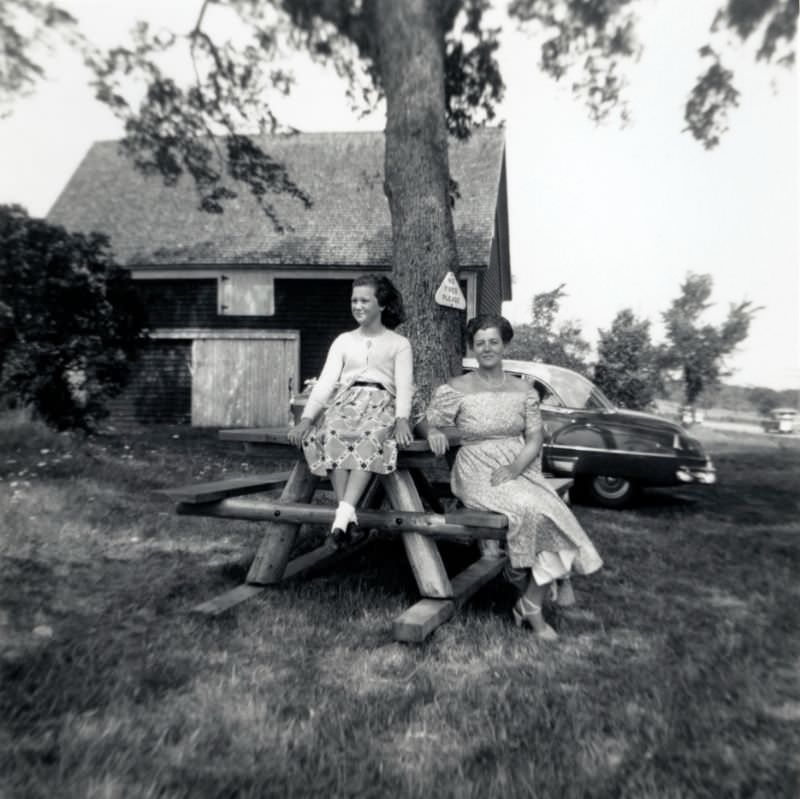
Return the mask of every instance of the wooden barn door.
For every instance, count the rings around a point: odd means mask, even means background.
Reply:
[[[286,425],[289,413],[289,384],[297,385],[299,368],[299,334],[293,331],[267,331],[249,335],[227,331],[221,337],[212,336],[194,339],[192,353],[192,425],[202,427],[269,427]]]

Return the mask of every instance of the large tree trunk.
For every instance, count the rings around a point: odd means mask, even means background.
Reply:
[[[393,239],[393,278],[402,293],[409,318],[400,330],[411,339],[414,352],[415,378],[420,398],[427,403],[431,389],[459,371],[462,345],[462,312],[437,305],[433,296],[447,271],[459,272],[454,226],[449,199],[449,166],[445,110],[443,6],[448,4],[429,0],[374,0],[374,24],[377,47],[377,63],[387,104],[385,168],[385,191],[390,205]]]

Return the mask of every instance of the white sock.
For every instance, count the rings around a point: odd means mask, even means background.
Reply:
[[[354,506],[349,503],[340,500],[333,523],[332,528],[337,528],[345,530],[350,522],[357,523],[357,520]]]
[[[342,501],[340,503],[340,507],[344,508],[349,515],[349,521],[352,521],[353,523],[357,523],[357,517],[355,507],[349,503]]]

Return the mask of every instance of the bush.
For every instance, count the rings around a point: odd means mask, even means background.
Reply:
[[[0,206],[0,390],[21,406],[31,406],[38,416],[57,429],[79,428],[89,429],[107,413],[103,402],[121,391],[142,334],[143,313],[128,272],[114,263],[111,257],[108,239],[103,235],[70,233],[43,220],[30,218],[20,206]]]
[[[638,319],[631,309],[624,309],[617,314],[609,331],[599,330],[598,359],[594,372],[594,381],[614,403],[623,408],[641,410],[649,407],[662,387],[659,350],[652,345],[649,329],[650,321]]]

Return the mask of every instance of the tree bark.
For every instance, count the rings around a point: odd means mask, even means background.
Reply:
[[[453,374],[459,374],[462,351],[462,312],[437,305],[433,296],[448,270],[458,274],[459,264],[449,194],[449,171],[444,72],[444,3],[427,0],[373,0],[373,15],[377,65],[387,102],[385,142],[385,192],[389,202],[393,237],[393,279],[403,296],[409,318],[399,330],[410,338],[414,353],[415,379],[419,397],[426,403],[432,389]]]

